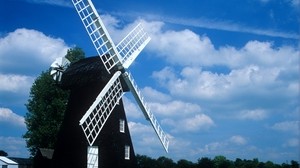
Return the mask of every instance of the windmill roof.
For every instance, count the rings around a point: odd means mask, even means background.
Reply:
[[[107,81],[110,79],[111,75],[106,70],[99,56],[93,56],[95,57],[90,57],[83,59],[80,60],[70,65],[63,74],[61,82],[63,88],[69,89],[74,87],[78,87],[89,84],[90,83],[99,81],[99,80],[108,82]]]

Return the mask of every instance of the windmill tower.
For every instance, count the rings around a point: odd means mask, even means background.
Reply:
[[[61,163],[65,161],[75,163],[71,167],[106,167],[101,162],[103,158],[110,154],[112,150],[120,150],[123,152],[112,152],[114,157],[116,153],[124,153],[124,159],[129,160],[133,150],[129,132],[127,135],[127,144],[122,148],[114,146],[123,142],[115,143],[111,141],[119,141],[116,134],[108,130],[116,127],[113,118],[118,118],[117,123],[119,131],[126,131],[128,128],[121,98],[125,91],[131,91],[146,119],[149,120],[165,150],[168,152],[169,141],[166,134],[160,126],[157,120],[145,102],[136,84],[127,69],[150,40],[150,37],[145,32],[140,24],[135,28],[117,45],[114,44],[93,4],[90,0],[72,0],[75,8],[78,13],[87,32],[100,58],[101,62],[91,58],[81,61],[70,66],[66,71],[62,70],[58,72],[65,72],[61,78],[58,74],[58,79],[62,78],[62,81],[70,81],[66,83],[79,82],[75,79],[79,78],[84,84],[80,82],[76,85],[66,86],[72,89],[69,102],[56,148],[54,154],[54,166],[59,167],[57,163]],[[80,128],[73,125],[79,121]],[[97,77],[88,75],[92,71]],[[80,73],[80,77],[73,79],[74,73],[76,77]],[[87,99],[93,99],[90,105]],[[110,140],[103,140],[103,137],[108,137]],[[104,149],[108,146],[112,146],[108,150]],[[66,162],[62,167],[69,166]],[[82,130],[80,135],[78,129]],[[75,147],[79,152],[75,152]],[[54,71],[50,73],[56,74]],[[81,165],[85,162],[85,166]]]

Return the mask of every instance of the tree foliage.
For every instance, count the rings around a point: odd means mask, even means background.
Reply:
[[[83,50],[82,49],[78,47],[76,47],[68,49],[67,53],[65,57],[72,63],[76,62],[81,59],[85,58],[85,54]]]
[[[225,156],[219,155],[220,156],[215,156],[213,159],[206,157],[199,158],[197,162],[196,163],[186,160],[182,159],[176,162],[175,162],[171,159],[164,157],[160,157],[156,159],[143,155],[138,155],[136,156],[137,158],[138,168],[298,168],[299,166],[298,162],[297,162],[293,160],[289,163],[291,164],[285,163],[281,164],[276,164],[270,161],[265,162],[261,162],[256,158],[252,160],[245,160],[247,159],[241,160],[243,159],[238,158],[234,161],[228,160]]]
[[[8,153],[3,150],[0,150],[0,156],[8,156]]]
[[[27,146],[32,156],[34,156],[38,148],[54,148],[55,142],[56,144],[57,134],[59,130],[63,119],[66,106],[68,99],[69,92],[65,90],[62,90],[54,80],[50,74],[50,68],[48,71],[42,72],[40,76],[36,78],[31,88],[28,103],[25,105],[28,111],[25,117],[25,121],[27,128],[27,132],[22,136],[26,139]],[[76,47],[75,48],[69,49],[66,56],[71,62],[74,62],[85,57],[83,52],[80,48]]]

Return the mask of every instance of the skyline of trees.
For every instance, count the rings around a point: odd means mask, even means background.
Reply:
[[[162,156],[155,159],[148,156],[144,155],[137,154],[136,157],[138,168],[299,168],[299,164],[298,162],[294,160],[288,161],[284,163],[275,163],[271,161],[262,162],[257,158],[251,159],[253,160],[237,158],[233,161],[226,158],[225,156],[221,155],[216,156],[212,159],[208,157],[203,157],[199,158],[196,162],[194,162],[184,159],[180,159],[177,161],[173,161],[172,159]],[[0,156],[10,157],[9,156],[9,154],[3,150],[0,149]]]
[[[138,167],[141,168],[299,168],[299,164],[297,161],[291,160],[290,163],[286,163],[278,164],[271,161],[262,162],[257,158],[252,159],[252,160],[236,158],[234,161],[227,159],[225,156],[221,155],[216,156],[212,159],[207,157],[203,157],[198,159],[197,162],[192,162],[188,160],[182,159],[181,159],[176,162],[175,162],[171,159],[163,156],[156,159],[154,159],[145,155],[140,155],[138,154],[136,155]]]

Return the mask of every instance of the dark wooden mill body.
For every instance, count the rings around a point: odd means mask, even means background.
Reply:
[[[112,75],[108,74],[103,64],[98,56],[96,57],[89,57],[72,64],[64,73],[62,77],[61,84],[62,88],[70,90],[70,95],[67,107],[54,152],[52,163],[53,167],[58,168],[82,168],[87,167],[87,147],[89,146],[85,136],[79,124],[79,121],[94,101],[97,96],[110,79]],[[137,167],[137,164],[133,147],[128,127],[125,113],[122,101],[122,98],[119,103],[114,109],[100,133],[93,145],[98,147],[99,154],[98,159],[98,164],[99,168],[133,168]],[[125,133],[120,132],[119,125],[120,119],[125,120]],[[125,159],[125,146],[130,146],[130,159]],[[123,91],[128,91],[125,87]]]

